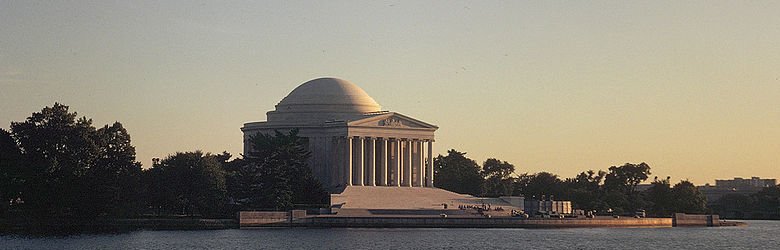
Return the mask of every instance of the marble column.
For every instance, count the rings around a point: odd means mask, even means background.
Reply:
[[[363,137],[356,137],[352,139],[353,147],[352,145],[353,154],[352,169],[353,173],[352,184],[356,186],[363,186],[364,176],[364,148]]]
[[[417,174],[416,178],[415,179],[415,186],[420,187],[426,186],[425,185],[425,181],[424,176],[425,178],[424,163],[424,159],[423,144],[421,140],[415,140],[415,148],[417,149],[417,153],[415,156],[415,166]]]
[[[433,182],[434,173],[433,164],[434,159],[433,158],[433,140],[428,140],[427,143],[427,155],[428,159],[426,169],[427,183],[427,187],[434,187]]]
[[[401,185],[401,141],[399,138],[395,138],[393,142],[393,150],[394,154],[393,165],[394,170],[393,177],[393,185],[396,186],[400,187]]]
[[[338,156],[336,141],[334,137],[328,137],[328,146],[327,150],[328,156],[328,171],[330,171],[330,182],[331,186],[337,186],[339,183],[339,178],[338,180],[339,174],[337,160]]]
[[[353,184],[352,178],[353,174],[352,165],[353,159],[352,154],[353,156],[353,152],[352,137],[347,136],[344,139],[345,146],[344,144],[345,151],[342,157],[344,157],[344,165],[342,166],[344,169],[346,185],[348,186],[352,186]]]
[[[366,172],[366,180],[365,185],[370,186],[375,186],[376,175],[375,174],[375,165],[376,151],[375,153],[376,145],[375,143],[377,138],[371,137],[365,139],[366,158],[365,162],[366,164],[365,168]]]
[[[378,141],[379,143],[379,150],[376,156],[379,160],[378,162],[379,166],[377,166],[378,170],[378,181],[377,185],[382,186],[387,186],[388,167],[389,159],[387,150],[388,150],[387,144],[388,142],[387,138],[382,138]]]
[[[404,155],[404,168],[403,173],[404,171],[405,186],[410,187],[412,186],[412,180],[411,176],[412,170],[412,161],[411,152],[412,144],[410,139],[408,139],[403,143],[405,144]]]
[[[333,137],[334,149],[335,156],[334,159],[335,165],[334,163],[334,168],[336,172],[336,179],[337,179],[335,183],[339,186],[343,185],[346,178],[344,178],[345,173],[344,172],[344,167],[345,163],[343,162],[344,148],[342,142],[342,138],[338,137]]]

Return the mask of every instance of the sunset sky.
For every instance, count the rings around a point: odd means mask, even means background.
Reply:
[[[244,122],[265,120],[265,114],[295,87],[308,80],[326,75],[346,79],[365,89],[385,110],[395,111],[438,125],[435,148],[440,154],[453,147],[481,163],[489,156],[514,163],[518,173],[548,171],[567,178],[587,169],[603,169],[628,162],[647,162],[655,175],[702,184],[740,176],[780,177],[780,1],[535,1],[277,1],[158,1],[0,1],[0,127],[8,129],[11,121],[22,121],[33,112],[60,101],[81,115],[93,118],[97,127],[120,120],[130,132],[140,160],[148,168],[153,157],[163,157],[178,151],[230,152],[237,156],[243,147],[240,128]]]

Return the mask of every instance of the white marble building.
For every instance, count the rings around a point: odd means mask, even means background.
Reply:
[[[437,126],[392,111],[382,111],[379,104],[357,85],[344,80],[333,78],[318,78],[304,83],[296,88],[276,105],[275,110],[267,112],[267,121],[245,123],[241,129],[244,134],[244,154],[252,149],[246,142],[249,136],[259,133],[271,133],[275,130],[282,132],[295,128],[299,129],[299,135],[308,139],[308,147],[312,153],[309,163],[313,173],[327,189],[336,192],[350,186],[429,187],[433,187],[433,175],[432,156],[434,137]]]

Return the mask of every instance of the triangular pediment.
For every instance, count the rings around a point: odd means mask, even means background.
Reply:
[[[347,124],[350,126],[383,127],[392,128],[411,128],[432,129],[436,129],[439,127],[398,113],[392,112],[378,115],[368,117],[361,119],[351,121]]]

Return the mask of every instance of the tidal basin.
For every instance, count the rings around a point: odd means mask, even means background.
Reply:
[[[477,249],[670,249],[772,249],[780,245],[780,221],[747,221],[748,226],[740,227],[615,228],[537,229],[438,229],[434,228],[416,229],[361,229],[339,228],[278,228],[178,231],[137,231],[113,234],[87,234],[67,236],[31,236],[9,235],[0,236],[0,246],[4,249]]]

